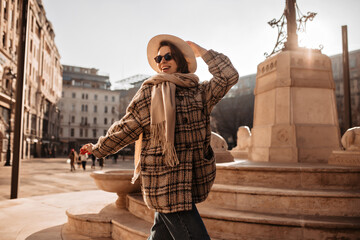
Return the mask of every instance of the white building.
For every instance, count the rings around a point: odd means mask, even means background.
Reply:
[[[59,103],[60,115],[60,148],[61,154],[67,154],[73,147],[77,152],[82,145],[90,142],[95,143],[100,136],[105,135],[112,123],[120,119],[119,114],[119,91],[110,90],[110,85],[109,76],[104,74],[99,73],[97,69],[91,68],[86,68],[63,65],[63,87],[62,98]]]

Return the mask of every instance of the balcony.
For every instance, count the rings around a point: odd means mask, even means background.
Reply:
[[[90,125],[91,124],[82,122],[81,121],[80,126],[85,127],[90,127]]]

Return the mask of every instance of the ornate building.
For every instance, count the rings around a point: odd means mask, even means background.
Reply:
[[[60,133],[60,140],[61,144],[60,148],[61,154],[66,155],[73,147],[77,152],[82,145],[90,142],[95,143],[100,136],[105,135],[112,123],[120,119],[119,112],[120,95],[119,91],[114,91],[110,89],[111,84],[108,75],[99,73],[98,69],[64,65],[63,78],[63,87],[62,98],[59,103],[59,108],[61,112]]]
[[[60,55],[54,41],[55,34],[51,24],[47,19],[45,11],[41,0],[29,0],[28,26],[26,62],[26,70],[24,104],[24,128],[22,158],[49,156],[55,154],[59,130],[58,126],[59,114],[56,104],[61,96],[62,82],[62,67],[60,63]],[[18,0],[2,0],[0,3],[0,31],[1,35],[0,48],[0,75],[1,79],[0,84],[0,161],[4,161],[8,149],[12,150],[12,145],[14,121],[15,96],[17,56],[17,49],[19,29],[19,15]],[[7,144],[9,139],[11,144]]]

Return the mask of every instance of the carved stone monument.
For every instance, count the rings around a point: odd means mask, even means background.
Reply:
[[[245,126],[242,126],[238,128],[237,137],[237,145],[231,150],[231,154],[235,157],[233,158],[242,159],[248,159],[248,151],[250,147],[251,143],[251,133],[249,127]]]
[[[344,134],[341,140],[344,150],[337,150],[333,151],[331,156],[329,160],[329,164],[336,165],[358,166],[360,166],[360,127],[355,127],[347,130]]]
[[[327,163],[329,156],[334,149],[340,149],[340,136],[332,71],[331,62],[328,56],[321,54],[320,50],[308,49],[297,47],[296,24],[294,10],[294,4],[289,4],[284,13],[287,19],[288,27],[288,37],[284,50],[267,59],[258,65],[255,90],[254,119],[252,133],[252,145],[249,152],[249,159],[254,161],[277,162],[320,162]]]
[[[228,150],[228,146],[224,138],[218,134],[214,132],[212,132],[211,135],[211,146],[213,149],[215,155],[216,163],[231,162],[235,161],[234,160],[234,158]]]

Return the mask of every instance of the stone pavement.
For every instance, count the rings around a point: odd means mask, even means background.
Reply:
[[[61,227],[67,220],[65,212],[67,209],[79,206],[109,202],[114,202],[117,198],[116,193],[108,193],[97,189],[93,179],[89,176],[92,170],[88,161],[86,172],[77,167],[75,172],[70,172],[70,167],[65,158],[50,158],[48,159],[34,159],[21,161],[20,170],[20,179],[18,199],[10,199],[11,167],[4,167],[2,161],[0,167],[0,240],[20,240],[24,239],[29,240],[62,239],[60,232]],[[132,159],[124,159],[126,161],[118,160],[116,164],[110,160],[106,160],[103,170],[112,169],[133,169],[133,163]],[[98,164],[95,170],[100,170]]]
[[[70,165],[67,163],[65,158],[35,158],[37,159],[26,160],[22,160],[20,166],[20,181],[19,185],[18,198],[21,198],[58,193],[81,191],[88,190],[98,190],[90,174],[93,170],[91,167],[91,161],[87,162],[86,172],[76,166],[76,172],[70,172]],[[11,167],[5,167],[3,162],[0,162],[0,201],[10,199],[11,170],[12,171]],[[110,159],[105,161],[104,170],[117,168],[122,169],[128,168],[133,170],[133,162],[129,157],[124,161],[119,159],[115,165]],[[101,170],[97,163],[95,170]]]

